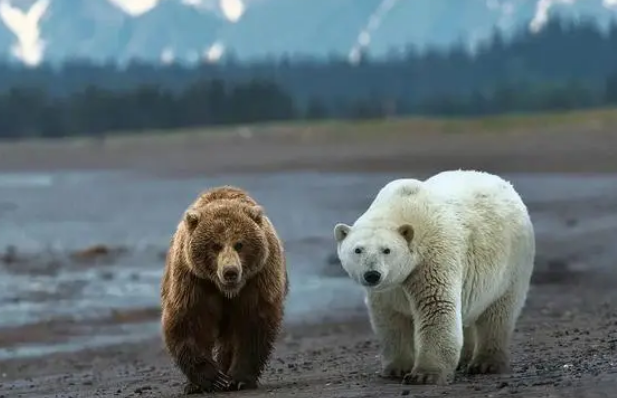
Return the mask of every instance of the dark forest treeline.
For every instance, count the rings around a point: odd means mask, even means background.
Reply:
[[[62,98],[52,98],[39,89],[21,88],[10,89],[6,95],[0,97],[0,138],[17,138],[41,136],[54,137],[87,134],[97,134],[123,130],[163,129],[293,119],[296,115],[291,97],[272,82],[258,81],[227,87],[223,81],[216,80],[197,83],[181,93],[174,93],[154,85],[146,85],[124,91],[113,91],[90,85],[82,91]]]
[[[48,97],[41,90],[13,89],[0,98],[0,138],[13,139],[32,137],[54,137],[89,134],[95,135],[117,131],[133,131],[289,120],[317,120],[335,116],[355,119],[374,118],[410,114],[445,116],[464,116],[487,115],[519,111],[525,112],[567,110],[617,104],[617,75],[608,79],[602,90],[590,90],[576,83],[557,85],[503,86],[487,92],[475,92],[467,96],[445,96],[420,103],[410,112],[399,112],[396,101],[384,101],[378,98],[352,100],[334,111],[317,99],[302,107],[296,106],[292,97],[273,83],[259,80],[228,86],[222,80],[204,81],[179,94],[153,86],[144,86],[123,92],[106,90],[92,86],[83,91],[61,99]]]
[[[223,65],[204,65],[197,68],[135,64],[124,69],[73,62],[58,71],[44,65],[33,70],[0,65],[0,136],[11,137],[89,134],[120,130],[156,129],[305,118],[346,117],[356,118],[414,114],[455,115],[478,115],[517,111],[557,110],[598,106],[617,103],[617,23],[604,32],[592,22],[575,23],[554,20],[535,36],[523,30],[508,39],[498,33],[470,54],[461,46],[417,52],[413,48],[384,60],[371,60],[368,56],[358,65],[350,65],[346,60],[333,58],[326,62],[311,60],[284,60],[247,64],[228,62]]]

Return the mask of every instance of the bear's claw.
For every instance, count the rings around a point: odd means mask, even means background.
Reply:
[[[411,372],[404,376],[403,380],[403,384],[420,385],[443,385],[448,383],[447,379],[448,379],[445,375],[438,373],[416,372]]]
[[[411,372],[411,368],[407,369],[406,369],[402,367],[395,367],[387,366],[379,373],[382,378],[391,379],[400,379]]]
[[[222,391],[228,389],[232,382],[231,378],[227,375],[221,371],[219,371],[215,380],[213,384],[216,389],[220,391]]]
[[[229,389],[232,383],[232,381],[230,377],[224,373],[219,370],[214,380],[207,380],[199,384],[190,382],[185,385],[184,390],[184,394],[187,395],[218,392],[230,390]]]
[[[228,391],[232,391],[230,390],[237,391],[257,388],[257,384],[253,382],[245,381],[233,381],[229,384],[228,389]]]

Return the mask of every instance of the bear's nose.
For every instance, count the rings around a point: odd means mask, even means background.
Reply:
[[[234,282],[238,280],[239,276],[239,271],[235,268],[229,268],[223,271],[223,277],[226,282]]]
[[[379,283],[381,278],[381,273],[377,271],[372,270],[364,273],[363,277],[367,285],[372,286],[373,286]]]

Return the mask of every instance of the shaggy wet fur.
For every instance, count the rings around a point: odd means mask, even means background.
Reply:
[[[171,241],[161,287],[163,336],[166,347],[177,366],[187,378],[185,393],[200,393],[257,387],[258,381],[270,357],[283,320],[285,299],[289,290],[283,246],[273,226],[261,206],[240,188],[225,186],[206,191],[187,209]]]

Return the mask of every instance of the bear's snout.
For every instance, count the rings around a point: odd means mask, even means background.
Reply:
[[[217,272],[220,282],[227,287],[234,286],[240,283],[242,278],[242,271],[241,262],[239,256],[233,249],[226,247],[219,253],[218,264],[219,264]]]
[[[240,277],[240,270],[235,266],[224,266],[222,274],[224,282],[229,283],[234,283],[238,281]]]
[[[371,270],[372,271],[368,271],[363,274],[363,280],[367,286],[375,286],[381,281],[382,275],[379,271]]]

